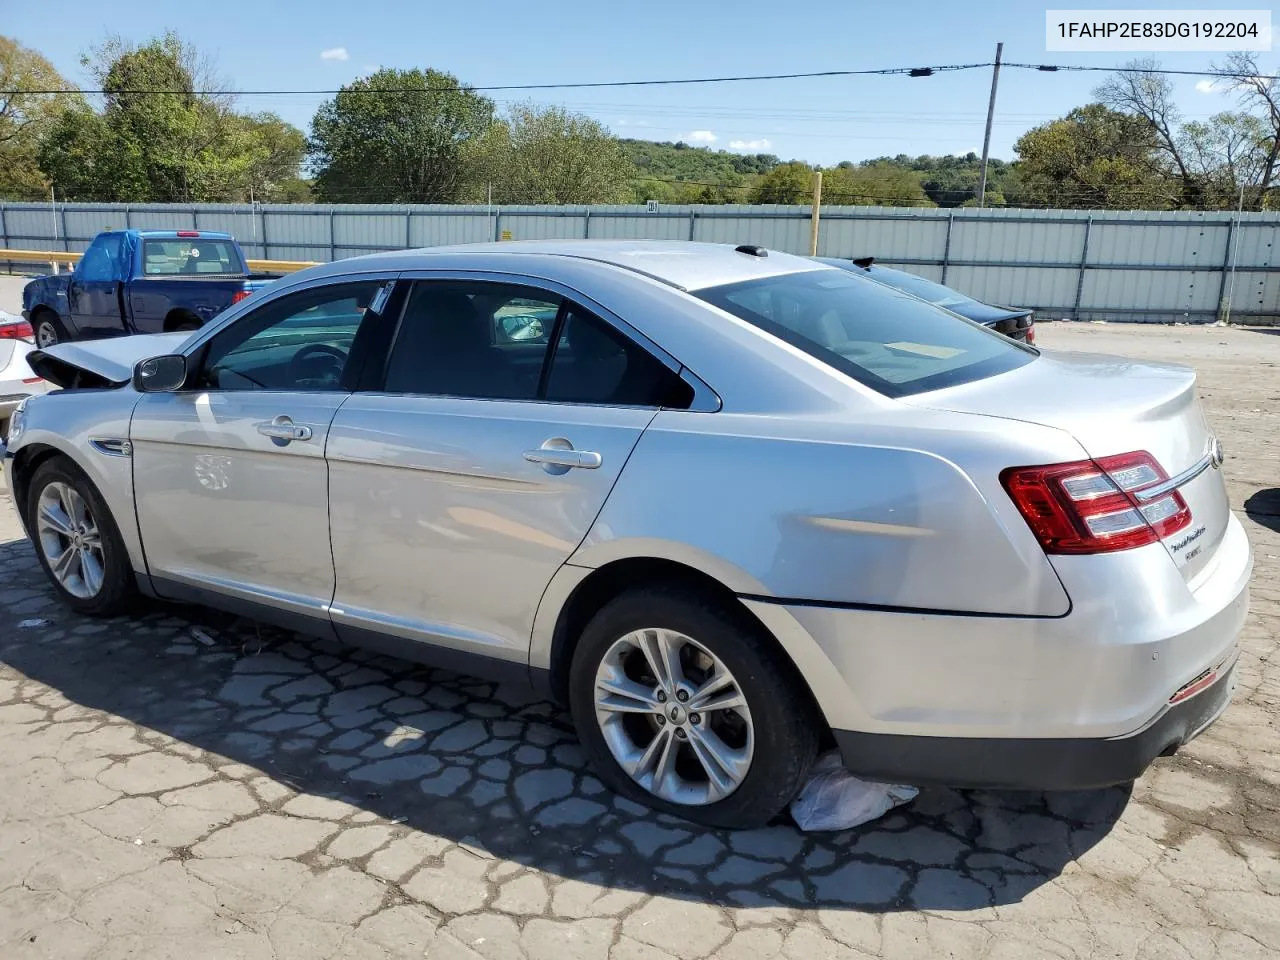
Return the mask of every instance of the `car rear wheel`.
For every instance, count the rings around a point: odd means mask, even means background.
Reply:
[[[66,329],[56,315],[46,309],[36,313],[34,335],[37,347],[43,349],[64,342],[69,339]]]
[[[609,786],[626,797],[701,824],[745,829],[765,824],[782,811],[799,790],[816,755],[820,721],[791,664],[758,625],[731,600],[708,599],[695,592],[676,588],[649,588],[624,593],[601,609],[584,630],[570,669],[570,707],[585,750]]]
[[[64,458],[58,457],[39,465],[30,483],[27,510],[28,524],[40,563],[63,601],[79,613],[98,616],[110,616],[123,612],[136,595],[136,586],[123,542],[108,508],[95,487],[81,471]]]

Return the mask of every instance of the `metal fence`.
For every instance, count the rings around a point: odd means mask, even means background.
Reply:
[[[904,267],[985,301],[1034,308],[1045,318],[1210,322],[1224,314],[1228,299],[1233,321],[1280,323],[1280,216],[1272,213],[935,209],[832,206],[821,208],[819,254],[840,257],[873,256],[882,264]],[[235,234],[251,258],[292,260],[330,260],[376,251],[478,241],[556,238],[634,238],[749,243],[794,253],[809,252],[811,214],[808,206],[676,206],[506,207],[419,205],[149,205],[0,203],[0,248],[81,251],[100,230],[127,228],[222,230]]]

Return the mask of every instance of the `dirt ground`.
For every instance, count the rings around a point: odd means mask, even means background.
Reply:
[[[1259,958],[1280,956],[1280,666],[1280,332],[1235,328],[1042,324],[1040,344],[1194,364],[1209,415],[1224,444],[1231,497],[1257,554],[1237,699],[1217,725],[1175,757],[1162,759],[1131,788],[1049,795],[925,790],[912,804],[867,827],[838,834],[804,835],[788,825],[735,834],[695,827],[616,799],[589,773],[564,714],[524,692],[272,631],[200,610],[158,609],[135,618],[96,623],[73,616],[56,602],[0,492],[0,623],[0,957],[9,958],[280,958],[610,958],[616,960],[679,958],[985,958]]]

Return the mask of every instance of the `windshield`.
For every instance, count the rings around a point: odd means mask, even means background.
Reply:
[[[840,270],[817,269],[694,291],[696,296],[789,343],[889,397],[901,397],[993,376],[1029,363],[1037,355],[1036,351],[944,310]]]
[[[245,269],[231,241],[218,239],[177,239],[148,239],[143,242],[144,272],[146,276],[177,275],[242,275]]]
[[[871,279],[883,283],[940,306],[946,307],[973,302],[972,299],[942,285],[915,275],[890,269],[873,269],[869,275]]]

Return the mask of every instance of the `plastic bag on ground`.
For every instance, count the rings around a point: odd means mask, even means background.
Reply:
[[[849,829],[881,817],[891,809],[915,798],[919,788],[861,780],[845,769],[838,752],[832,751],[821,756],[812,767],[809,778],[790,806],[791,815],[800,829],[807,832],[834,831]]]

